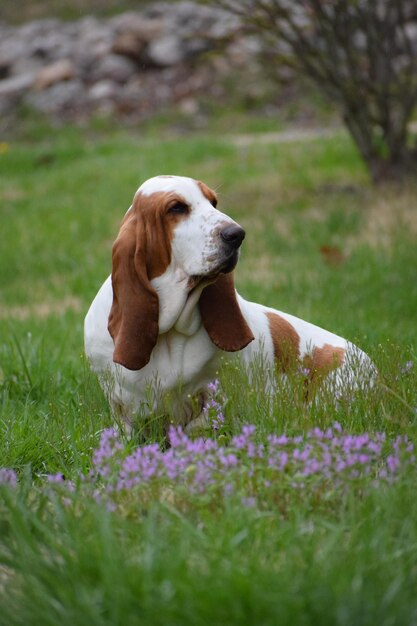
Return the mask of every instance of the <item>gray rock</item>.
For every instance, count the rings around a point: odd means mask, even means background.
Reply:
[[[186,55],[185,49],[180,40],[175,34],[170,34],[152,41],[147,48],[147,56],[149,61],[154,65],[158,67],[167,67],[172,66],[181,62],[185,59]]]
[[[8,36],[4,34],[2,37],[0,34],[0,64],[8,66],[10,69],[14,63],[28,55],[27,54],[27,47],[26,43],[18,38],[14,38],[13,36]]]
[[[96,102],[101,100],[105,100],[114,99],[118,93],[119,87],[114,81],[108,80],[102,80],[92,85],[88,90],[88,97],[91,101]]]
[[[31,88],[34,83],[36,76],[36,72],[30,72],[18,76],[14,76],[10,78],[0,81],[0,98],[5,97],[18,95]]]
[[[120,35],[118,34],[129,33],[133,34],[139,39],[146,43],[147,43],[160,36],[165,32],[167,24],[164,19],[149,19],[140,14],[131,12],[127,12],[110,19],[109,23],[116,36]]]
[[[75,113],[83,108],[86,102],[86,93],[85,88],[82,82],[78,80],[69,81],[57,83],[47,90],[41,91],[31,91],[25,96],[24,101],[31,106],[40,111],[46,113],[55,113],[59,112],[66,113]]]
[[[18,76],[24,74],[28,74],[32,72],[37,74],[45,65],[44,60],[31,56],[18,59],[9,69],[10,74],[14,76]]]
[[[14,107],[20,102],[24,95],[32,86],[36,76],[36,72],[31,72],[18,76],[14,76],[10,78],[0,81],[0,113],[7,113],[13,110]]]
[[[120,83],[124,83],[130,79],[134,75],[137,70],[137,65],[131,60],[122,56],[114,54],[109,54],[98,60],[90,69],[88,78],[90,82],[96,82],[104,80],[111,80]]]

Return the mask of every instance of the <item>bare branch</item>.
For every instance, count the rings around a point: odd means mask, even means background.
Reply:
[[[257,33],[274,63],[292,67],[316,83],[323,92],[337,105],[352,136],[374,177],[392,167],[397,173],[399,164],[417,165],[417,156],[410,149],[407,128],[417,103],[417,8],[414,0],[210,0],[215,4],[239,16],[243,24]]]

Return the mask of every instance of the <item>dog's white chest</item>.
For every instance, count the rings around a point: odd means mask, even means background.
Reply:
[[[218,352],[205,331],[201,329],[190,338],[173,330],[159,337],[157,344],[152,354],[150,362],[143,370],[143,374],[146,379],[158,376],[163,384],[164,388],[170,389],[179,384],[188,384],[194,381],[197,373],[205,370],[209,365]]]
[[[209,381],[215,377],[219,364],[219,352],[211,342],[207,334],[202,330],[191,337],[187,337],[175,331],[171,331],[160,336],[151,356],[149,363],[139,371],[131,371],[117,364],[113,364],[114,373],[112,378],[115,382],[111,395],[114,405],[122,407],[125,418],[138,413],[147,413],[160,410],[162,401],[168,392],[174,391],[184,398],[191,397],[205,387]],[[175,407],[171,407],[174,413]]]

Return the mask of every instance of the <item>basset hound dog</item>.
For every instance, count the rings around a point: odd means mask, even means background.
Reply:
[[[179,424],[191,426],[202,424],[203,406],[207,385],[215,378],[223,352],[238,353],[242,364],[248,366],[261,355],[264,368],[285,374],[297,367],[306,371],[309,378],[331,381],[335,391],[343,387],[357,388],[374,377],[375,369],[368,356],[347,340],[291,315],[243,299],[235,290],[233,274],[246,231],[232,219],[218,210],[216,194],[202,182],[179,176],[157,176],[146,181],[138,189],[121,225],[112,253],[112,272],[95,297],[85,319],[85,351],[93,370],[97,373],[114,415],[122,419],[128,429],[134,419],[161,410],[164,393],[176,390],[172,418]]]

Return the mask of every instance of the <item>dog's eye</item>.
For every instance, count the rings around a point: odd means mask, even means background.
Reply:
[[[189,208],[187,204],[180,202],[175,202],[175,203],[171,205],[168,209],[168,213],[179,214],[185,214],[189,212]]]
[[[215,209],[217,206],[218,202],[216,198],[214,198],[211,202],[212,205]]]

